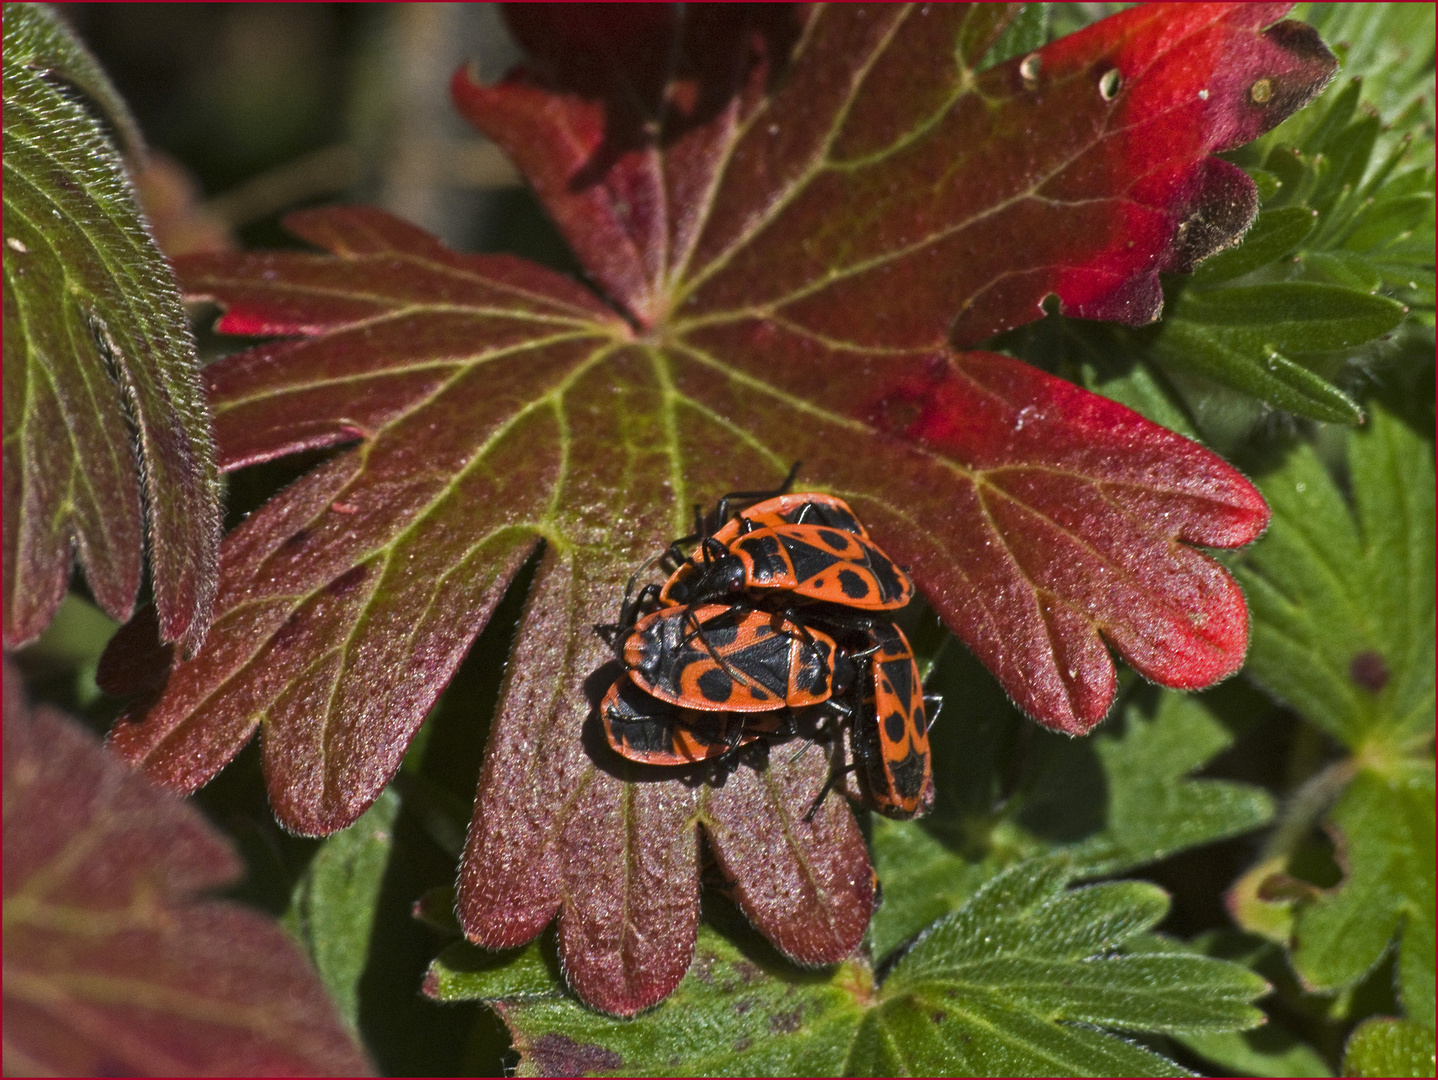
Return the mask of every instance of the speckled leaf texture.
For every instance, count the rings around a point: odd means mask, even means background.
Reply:
[[[128,114],[96,64],[43,4],[4,5],[4,641],[11,648],[34,640],[49,623],[66,592],[77,558],[97,603],[118,620],[131,617],[148,546],[162,635],[193,652],[205,637],[215,591],[220,524],[218,477],[193,343],[171,271],[145,228],[120,153],[97,110],[122,133],[134,132]]]
[[[146,693],[111,734],[116,750],[180,791],[203,785],[260,728],[273,805],[285,826],[312,835],[345,826],[376,798],[422,719],[521,565],[541,548],[490,738],[459,882],[459,914],[470,940],[496,948],[525,943],[556,917],[564,970],[578,994],[601,1010],[630,1015],[675,987],[693,955],[702,853],[708,850],[745,913],[787,956],[809,965],[839,961],[859,943],[872,905],[872,874],[857,823],[840,798],[803,820],[830,767],[823,753],[781,751],[707,778],[638,767],[608,754],[592,711],[615,671],[590,625],[614,619],[625,579],[724,491],[770,486],[801,460],[800,486],[843,496],[938,612],[1035,720],[1077,735],[1104,716],[1115,692],[1111,647],[1147,677],[1173,687],[1201,687],[1236,671],[1246,650],[1247,616],[1239,588],[1199,547],[1241,546],[1262,532],[1269,512],[1253,487],[1217,456],[1109,401],[998,353],[957,350],[1040,315],[1051,292],[1074,314],[1144,323],[1159,313],[1158,271],[1185,268],[1239,236],[1257,205],[1250,181],[1210,154],[1263,132],[1321,89],[1335,64],[1316,36],[1271,5],[1178,5],[1136,9],[982,73],[976,66],[1013,12],[989,5],[787,7],[515,7],[510,22],[533,59],[495,87],[456,74],[453,93],[463,113],[516,159],[600,292],[513,258],[459,255],[375,209],[309,210],[290,219],[296,233],[329,253],[192,257],[180,266],[186,290],[224,305],[221,331],[286,338],[227,359],[208,371],[224,468],[350,443],[253,515],[225,540],[212,646],[171,670],[139,623],[117,637],[106,663],[109,685]]]
[[[197,811],[129,770],[78,724],[49,708],[29,710],[20,697],[18,673],[6,666],[4,711],[4,1072],[8,1076],[374,1075],[369,1064],[298,948],[272,920],[234,904],[199,899],[197,894],[231,885],[243,871],[239,858]]]

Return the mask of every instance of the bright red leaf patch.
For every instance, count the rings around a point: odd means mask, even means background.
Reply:
[[[455,77],[459,107],[517,160],[610,304],[558,275],[513,258],[458,255],[376,209],[329,209],[295,215],[291,227],[329,253],[195,256],[180,265],[187,292],[223,303],[222,331],[287,336],[209,369],[220,449],[229,468],[308,448],[355,443],[274,498],[226,539],[211,643],[201,657],[167,671],[138,625],[118,637],[106,661],[111,686],[147,691],[111,734],[117,750],[182,791],[204,784],[260,727],[275,812],[290,829],[322,834],[353,821],[395,771],[408,741],[521,564],[543,544],[488,747],[460,882],[460,915],[471,939],[498,948],[531,939],[557,914],[565,968],[579,994],[604,1010],[629,1014],[665,996],[685,971],[695,935],[702,836],[746,913],[787,954],[808,964],[838,961],[860,941],[872,883],[862,838],[841,799],[802,821],[830,766],[819,749],[740,763],[708,781],[626,763],[607,752],[592,711],[614,671],[590,625],[613,620],[625,578],[723,491],[768,486],[801,459],[800,486],[843,496],[943,618],[1036,720],[1080,734],[1106,714],[1115,690],[1111,646],[1148,678],[1175,687],[1207,686],[1242,664],[1248,620],[1238,587],[1198,546],[1238,546],[1259,535],[1268,510],[1252,487],[1217,456],[1111,402],[1000,354],[953,350],[1040,315],[1049,292],[1075,314],[1144,323],[1158,315],[1158,271],[1184,268],[1237,238],[1256,208],[1251,182],[1211,154],[1265,131],[1322,88],[1335,63],[1309,28],[1276,20],[1284,6],[1183,4],[1133,9],[1022,59],[974,70],[1010,14],[996,6],[516,8],[511,19],[534,59],[495,88]]]
[[[239,859],[196,810],[127,770],[79,725],[50,709],[29,710],[21,699],[19,676],[7,666],[4,717],[4,1063],[6,1075],[139,1076],[190,1075],[370,1075],[373,1071],[297,946],[270,920],[229,902],[196,902],[196,893],[232,884],[243,869]]]

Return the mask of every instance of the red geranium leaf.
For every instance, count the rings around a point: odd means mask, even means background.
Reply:
[[[146,692],[111,733],[113,746],[173,787],[204,784],[261,725],[272,801],[287,827],[319,834],[353,821],[396,769],[407,742],[522,561],[543,544],[490,738],[460,880],[459,913],[471,939],[496,948],[529,940],[558,913],[563,964],[579,994],[602,1009],[629,1014],[662,997],[681,977],[693,944],[703,834],[742,909],[787,954],[809,964],[840,959],[862,936],[872,882],[863,843],[842,799],[802,821],[828,770],[819,753],[736,763],[726,777],[636,768],[609,753],[592,710],[615,673],[591,624],[613,620],[625,578],[692,521],[692,504],[772,483],[802,459],[800,485],[841,494],[1022,707],[1046,725],[1081,734],[1105,715],[1115,690],[1109,647],[1164,685],[1203,686],[1237,669],[1248,640],[1243,598],[1221,567],[1191,546],[1239,546],[1263,530],[1268,510],[1252,487],[1218,457],[1114,404],[1004,356],[949,347],[1036,316],[1049,290],[1081,313],[1144,320],[1156,314],[1156,276],[1233,240],[1253,212],[1252,184],[1208,154],[1274,124],[1326,82],[1334,63],[1309,29],[1279,23],[1274,6],[1181,5],[1133,10],[1024,59],[977,74],[971,69],[1008,17],[997,8],[864,9],[521,9],[514,18],[536,60],[495,89],[455,79],[460,107],[512,151],[622,318],[574,283],[514,258],[462,256],[374,209],[310,210],[291,219],[296,231],[333,254],[215,255],[181,261],[187,291],[226,306],[222,330],[292,336],[208,368],[220,447],[227,468],[309,448],[353,443],[266,504],[225,540],[212,646],[172,669],[140,622],[122,631],[105,659],[108,684]]]
[[[874,886],[863,837],[842,799],[831,794],[811,820],[804,820],[816,792],[822,789],[833,763],[812,747],[796,759],[794,749],[782,745],[771,752],[767,769],[741,768],[708,794],[705,828],[719,868],[731,879],[733,895],[754,925],[792,959],[810,965],[833,963],[851,954],[867,927],[874,900]],[[778,828],[754,828],[760,821],[773,821]],[[805,913],[802,919],[792,917],[796,909]]]
[[[238,857],[196,811],[128,770],[77,724],[50,709],[28,710],[20,696],[18,674],[6,666],[4,720],[4,950],[5,1068],[7,1075],[374,1075],[299,949],[271,920],[231,903],[195,900],[198,893],[232,884],[243,871]]]
[[[1334,59],[1309,27],[1288,22],[1261,33],[1289,4],[1156,4],[1134,9],[978,75],[972,69],[999,27],[987,6],[950,5],[837,6],[812,15],[785,76],[770,96],[761,96],[777,18],[711,37],[710,16],[636,17],[626,30],[651,35],[616,58],[590,45],[591,54],[636,65],[594,80],[571,63],[524,67],[496,87],[480,87],[462,70],[452,84],[459,109],[514,156],[589,269],[641,324],[729,321],[738,310],[778,317],[826,339],[875,348],[969,344],[1042,315],[1042,298],[1055,292],[1071,315],[1144,323],[1159,315],[1159,270],[1183,269],[1237,238],[1257,210],[1254,189],[1242,172],[1208,155],[1254,138],[1317,94],[1335,71]],[[689,78],[700,67],[749,73],[730,76],[733,101],[708,124],[695,124]],[[558,40],[556,21],[581,30],[584,18],[518,5],[514,20],[522,38]],[[648,122],[649,140],[632,147],[630,112],[640,108]],[[621,236],[643,253],[618,268]]]

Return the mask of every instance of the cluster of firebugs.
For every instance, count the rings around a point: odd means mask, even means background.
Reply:
[[[835,771],[810,807],[810,817],[840,774],[856,772],[864,803],[887,816],[908,818],[926,812],[934,800],[925,701],[912,648],[892,616],[914,596],[911,580],[877,545],[845,502],[823,493],[789,492],[798,464],[776,490],[726,494],[707,519],[696,512],[696,534],[678,539],[650,563],[668,571],[668,580],[626,592],[618,622],[594,627],[625,668],[600,702],[600,716],[609,746],[626,759],[651,765],[682,766],[718,759],[758,741],[805,735],[831,743],[847,731],[852,765]]]

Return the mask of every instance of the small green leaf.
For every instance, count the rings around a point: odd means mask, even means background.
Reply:
[[[1353,986],[1378,964],[1398,936],[1398,993],[1410,1017],[1431,1017],[1433,1009],[1434,785],[1430,752],[1433,708],[1433,467],[1430,449],[1420,436],[1376,406],[1371,426],[1346,435],[1352,511],[1312,450],[1301,445],[1277,471],[1259,481],[1275,513],[1268,535],[1252,549],[1239,573],[1249,598],[1254,623],[1249,669],[1253,678],[1351,750],[1354,758],[1321,774],[1331,780],[1353,776],[1328,814],[1344,879],[1325,893],[1308,886],[1289,897],[1263,896],[1264,884],[1282,880],[1277,862],[1249,872],[1236,896],[1246,897],[1245,922],[1258,914],[1281,930],[1286,907],[1292,911],[1293,965],[1307,986],[1326,992]]]
[[[1282,182],[1276,174],[1265,169],[1251,167],[1248,171],[1258,190],[1261,203],[1265,205],[1269,204],[1283,187]]]
[[[1339,832],[1346,873],[1341,885],[1298,909],[1295,923],[1293,961],[1305,983],[1320,991],[1352,986],[1381,960],[1395,934],[1400,935],[1400,992],[1406,1012],[1413,1018],[1432,1018],[1434,1006],[1433,941],[1434,909],[1434,776],[1432,762],[1416,761],[1393,767],[1386,776],[1370,770],[1360,772],[1334,806],[1330,819]]]
[[[1434,474],[1430,449],[1417,434],[1375,405],[1370,426],[1348,435],[1348,455],[1356,509],[1350,509],[1311,448],[1298,446],[1282,467],[1257,481],[1275,515],[1267,535],[1247,552],[1237,574],[1247,593],[1253,623],[1248,673],[1271,693],[1354,750],[1375,743],[1399,752],[1431,739],[1433,703],[1434,532]]]
[[[1268,987],[1264,980],[1235,964],[1183,953],[1115,956],[1112,951],[1154,926],[1168,911],[1166,894],[1145,882],[1119,882],[1065,890],[1073,866],[1064,857],[1048,857],[1022,863],[991,880],[961,908],[935,925],[899,960],[880,990],[880,1003],[866,1018],[850,1058],[850,1072],[873,1075],[1183,1075],[1172,1062],[1093,1028],[1174,1032],[1242,1029],[1262,1022],[1262,1014],[1249,1003]]]
[[[1015,56],[1026,54],[1043,46],[1047,42],[1050,19],[1051,3],[1030,3],[1024,5],[990,49],[980,64],[981,70],[1003,62]]]
[[[379,895],[392,844],[392,829],[400,807],[400,797],[387,788],[373,806],[347,829],[332,835],[322,844],[296,885],[283,923],[306,949],[336,1005],[353,1026],[359,1026],[359,982],[365,970]]]
[[[1179,1036],[1179,1040],[1186,1048],[1218,1066],[1226,1073],[1242,1076],[1271,1077],[1327,1077],[1333,1074],[1320,1055],[1310,1046],[1285,1029],[1270,1025],[1242,1032],[1198,1033]]]
[[[1354,1031],[1345,1049],[1343,1075],[1349,1077],[1432,1077],[1435,1073],[1435,1044],[1434,1029],[1411,1021],[1380,1017],[1367,1020]]]
[[[1350,252],[1312,252],[1301,256],[1301,264],[1308,277],[1343,287],[1349,290],[1375,294],[1383,285],[1382,275],[1377,272],[1370,261]]]
[[[1292,354],[1330,350],[1356,345],[1390,331],[1403,320],[1403,306],[1385,297],[1371,296],[1340,287],[1306,282],[1281,282],[1233,289],[1185,292],[1170,316],[1205,328],[1218,340],[1236,350],[1265,354],[1275,351]]]
[[[563,983],[557,977],[557,964],[537,941],[518,949],[492,951],[461,942],[450,945],[431,963],[424,987],[426,995],[437,1001],[446,1002],[477,1000],[492,1002],[511,1002],[529,999],[566,999]]]
[[[1357,189],[1364,176],[1380,130],[1380,122],[1376,116],[1365,116],[1343,131],[1325,157],[1326,169],[1321,182],[1313,190],[1308,203],[1322,214],[1333,208],[1339,200]]]
[[[1263,211],[1239,245],[1219,253],[1200,265],[1192,277],[1193,285],[1203,287],[1242,276],[1295,250],[1313,230],[1317,222],[1318,212],[1309,208],[1296,206]]]
[[[893,970],[898,985],[955,971],[966,965],[1013,955],[1068,962],[1114,949],[1128,939],[1153,927],[1168,911],[1167,897],[1158,887],[1140,882],[1113,883],[1067,892],[1064,888],[1073,871],[1069,860],[1060,854],[1027,861],[991,879],[959,910],[931,927]]]
[[[916,992],[903,1008],[876,1010],[866,1017],[845,1070],[853,1076],[1188,1076],[1192,1074],[1152,1051],[1085,1026],[1048,1023],[1025,1012],[1006,1009],[1002,1002],[976,994],[964,1001],[962,1012],[945,1010],[948,998],[935,999]]]
[[[1330,1068],[1317,1052],[1271,1015],[1263,1026],[1243,1031],[1178,1033],[1172,1037],[1186,1048],[1218,1066],[1225,1072],[1243,1076],[1280,1077],[1324,1077],[1333,1075]],[[1159,934],[1149,934],[1133,940],[1124,950],[1129,953],[1178,952],[1210,956],[1239,962],[1254,970],[1261,970],[1259,965],[1271,962],[1285,969],[1286,963],[1274,946],[1232,931],[1207,933],[1189,943]]]
[[[1277,180],[1278,186],[1268,204],[1275,208],[1285,207],[1291,204],[1301,206],[1303,197],[1311,187],[1312,177],[1297,148],[1288,145],[1274,144],[1263,161],[1263,171]]]
[[[1349,123],[1357,107],[1361,91],[1361,80],[1351,78],[1332,98],[1326,110],[1314,109],[1321,117],[1299,147],[1306,155],[1330,152],[1340,140],[1340,135]]]
[[[1196,699],[1172,692],[1163,694],[1157,714],[1150,720],[1134,707],[1126,710],[1123,734],[1104,731],[1094,745],[1104,766],[1109,786],[1108,827],[1090,845],[1080,845],[1073,856],[1081,862],[1090,850],[1103,872],[1111,873],[1165,857],[1177,851],[1237,835],[1265,825],[1273,816],[1274,802],[1262,788],[1224,780],[1183,778],[1232,745],[1232,735]]]
[[[122,105],[95,63],[48,8],[35,4],[6,4],[4,12],[4,369],[4,616],[6,645],[25,644],[44,631],[67,589],[76,554],[98,605],[116,620],[129,618],[140,582],[144,549],[148,546],[162,635],[193,652],[206,635],[215,594],[220,523],[217,474],[194,348],[171,270],[146,231],[119,153],[104,123],[80,99],[87,93],[121,131],[134,133]]]
[[[1355,424],[1362,422],[1362,411],[1352,398],[1313,372],[1273,350],[1233,345],[1231,336],[1177,317],[1168,321],[1152,350],[1156,360],[1172,369],[1196,374],[1249,394],[1276,407],[1328,422]]]
[[[1345,247],[1357,252],[1368,251],[1420,228],[1433,215],[1434,203],[1432,192],[1385,198],[1364,215],[1344,240]],[[1431,264],[1432,249],[1430,245],[1428,253]],[[1429,232],[1433,228],[1429,220]]]
[[[578,1004],[562,987],[555,958],[536,945],[497,955],[466,944],[449,947],[432,966],[425,988],[429,996],[448,1001],[480,999],[494,1006],[508,1026],[521,1057],[519,1075],[694,1075],[717,1076],[790,1075],[839,1076],[847,1049],[872,989],[872,977],[864,964],[853,960],[828,971],[803,972],[782,961],[763,945],[745,951],[709,927],[701,925],[694,963],[676,991],[658,1006],[629,1021],[600,1016]]]

